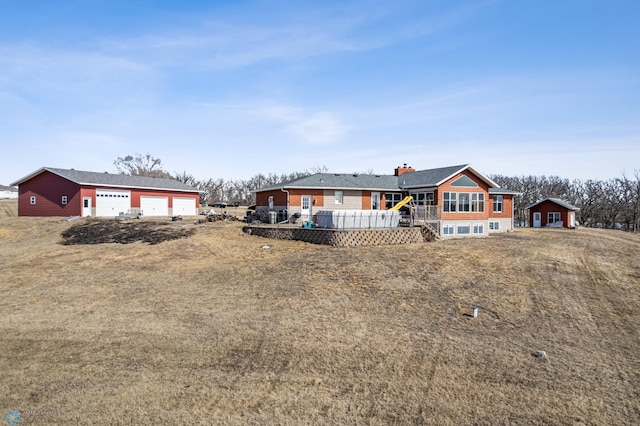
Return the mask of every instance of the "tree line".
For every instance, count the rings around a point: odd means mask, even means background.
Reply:
[[[561,199],[572,204],[580,209],[576,214],[576,218],[583,226],[625,230],[636,232],[640,232],[640,171],[636,169],[632,178],[623,173],[621,177],[604,180],[591,179],[583,180],[571,180],[555,176],[520,176],[512,177],[500,175],[490,175],[489,178],[504,188],[522,193],[514,197],[514,218],[516,225],[527,226],[529,218],[525,210],[527,206],[548,197]]]
[[[514,219],[517,226],[527,226],[529,220],[526,207],[536,202],[549,197],[562,199],[580,208],[575,217],[583,226],[625,230],[635,232],[640,232],[640,170],[635,170],[632,178],[623,173],[621,177],[604,180],[591,179],[585,180],[571,180],[555,176],[518,176],[488,175],[491,179],[503,188],[519,192],[514,198]],[[113,162],[119,173],[131,175],[172,178],[201,190],[200,201],[203,206],[213,202],[237,202],[243,205],[251,205],[255,203],[255,194],[251,191],[318,173],[323,173],[329,171],[325,166],[315,167],[310,170],[285,174],[257,174],[248,179],[236,179],[226,180],[222,178],[199,180],[185,171],[172,174],[163,169],[161,160],[148,154],[144,155],[137,154],[118,158]]]

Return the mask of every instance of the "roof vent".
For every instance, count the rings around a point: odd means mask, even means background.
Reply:
[[[321,178],[320,181],[322,183],[324,183],[324,178]]]
[[[358,174],[353,174],[353,177],[358,177]]]
[[[375,175],[375,177],[382,177],[379,175]]]
[[[340,176],[341,175],[337,173],[333,174],[336,176]]]

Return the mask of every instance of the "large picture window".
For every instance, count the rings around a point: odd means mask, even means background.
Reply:
[[[471,198],[471,211],[473,212],[477,212],[481,213],[484,212],[484,194],[482,193],[473,193]]]
[[[458,202],[458,211],[461,212],[469,212],[470,210],[470,194],[468,193],[459,193],[458,196],[459,197]]]
[[[444,192],[443,197],[443,211],[446,212],[455,212],[457,207],[456,200],[457,196],[456,198],[457,193],[453,192]]]

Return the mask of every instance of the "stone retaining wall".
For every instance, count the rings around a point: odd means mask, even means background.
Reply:
[[[421,242],[425,241],[421,229],[416,227],[410,228],[361,229],[340,230],[334,229],[266,226],[247,226],[242,229],[247,234],[276,239],[293,240],[297,240],[317,244],[336,246],[355,246],[378,245],[408,244]]]

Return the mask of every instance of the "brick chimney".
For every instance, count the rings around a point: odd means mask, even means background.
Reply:
[[[399,176],[405,173],[410,172],[415,172],[415,169],[409,166],[409,168],[405,162],[403,166],[398,166],[395,170],[395,176]]]

